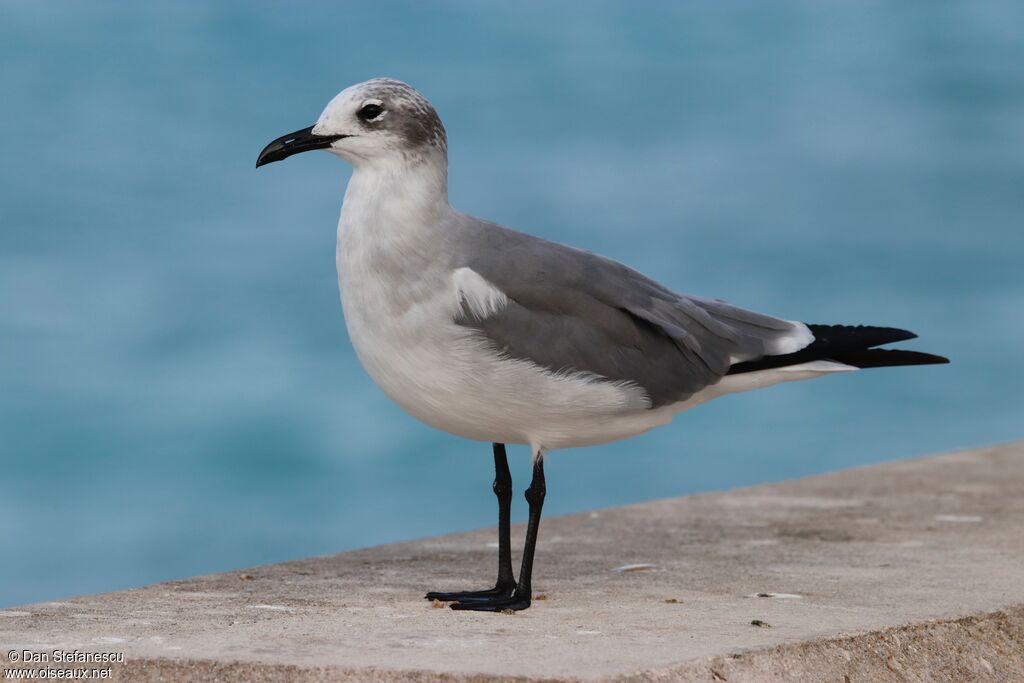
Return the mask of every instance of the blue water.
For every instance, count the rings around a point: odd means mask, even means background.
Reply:
[[[555,514],[771,480],[1024,437],[1024,78],[1024,9],[1016,2],[792,3],[145,3],[9,0],[0,5],[0,388],[0,605],[13,605],[494,524],[489,447],[433,431],[401,413],[367,378],[353,355],[340,313],[333,262],[334,230],[348,168],[327,154],[310,154],[254,171],[256,153],[273,137],[309,124],[338,89],[383,74],[411,81],[435,102],[450,131],[452,202],[465,211],[616,257],[681,291],[725,298],[747,307],[806,321],[893,324],[921,333],[914,347],[951,356],[951,366],[865,372],[725,399],[679,417],[673,425],[627,442],[552,455],[546,511]],[[512,469],[520,491],[528,479],[527,453],[517,447]]]

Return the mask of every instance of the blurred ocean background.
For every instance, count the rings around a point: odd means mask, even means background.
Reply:
[[[273,138],[312,123],[328,100],[348,84],[384,74],[411,82],[434,101],[450,132],[451,202],[465,211],[615,257],[677,289],[804,321],[897,325],[922,335],[911,347],[951,356],[952,366],[871,371],[727,398],[678,417],[673,425],[623,443],[554,453],[549,459],[546,513],[557,514],[761,482],[1024,437],[1024,6],[1017,2],[773,3],[93,2],[6,0],[0,5],[0,500],[0,606],[45,600],[495,524],[490,448],[431,430],[399,411],[363,373],[345,334],[334,269],[335,227],[349,168],[326,153],[305,155],[255,171],[256,154]],[[514,448],[515,518],[524,518],[528,456]]]

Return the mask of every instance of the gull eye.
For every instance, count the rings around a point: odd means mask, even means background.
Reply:
[[[369,122],[379,118],[384,112],[384,108],[381,104],[373,103],[368,103],[358,110],[357,115],[361,120]]]

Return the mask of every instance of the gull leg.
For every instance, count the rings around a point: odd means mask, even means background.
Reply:
[[[498,572],[495,588],[478,591],[446,592],[428,592],[425,599],[450,602],[455,601],[489,600],[497,598],[506,598],[512,595],[516,585],[512,567],[510,533],[510,517],[512,490],[512,481],[507,459],[505,446],[501,443],[493,443],[493,450],[495,469],[495,477],[492,488],[498,500],[499,514],[498,529],[499,533]]]
[[[510,596],[478,600],[458,601],[451,605],[451,609],[460,610],[487,611],[497,612],[509,610],[516,611],[527,609],[531,605],[532,589],[532,571],[537,537],[546,487],[543,466],[543,451],[538,451],[534,458],[533,477],[530,485],[525,494],[529,507],[529,515],[521,569],[518,583]]]

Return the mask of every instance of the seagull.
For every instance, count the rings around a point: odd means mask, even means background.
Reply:
[[[428,592],[425,598],[450,603],[452,609],[497,612],[519,611],[530,607],[535,550],[545,491],[544,455],[554,449],[601,444],[631,437],[670,422],[675,414],[727,394],[865,368],[948,363],[946,357],[879,346],[917,337],[909,331],[888,327],[807,324],[756,313],[715,299],[679,294],[613,259],[523,233],[459,212],[448,203],[447,133],[433,105],[413,87],[395,79],[377,78],[348,87],[330,101],[315,124],[271,141],[258,155],[257,168],[309,150],[326,150],[353,165],[337,229],[336,264],[347,331],[362,365],[379,387],[409,414],[444,432],[492,444],[499,515],[498,577],[493,589]],[[525,443],[532,450],[532,480],[525,493],[529,514],[518,581],[513,574],[510,537],[511,478],[504,446]]]

